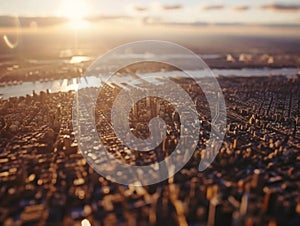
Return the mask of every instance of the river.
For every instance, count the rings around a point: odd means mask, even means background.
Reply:
[[[25,82],[21,84],[2,87],[0,87],[0,93],[2,98],[5,99],[12,97],[30,95],[33,93],[33,89],[37,94],[41,91],[46,91],[47,89],[51,92],[57,92],[61,91],[63,92],[71,90],[76,90],[78,86],[79,81],[81,81],[81,86],[96,86],[107,79],[107,76],[92,76],[81,78],[63,79],[44,82]],[[300,68],[251,68],[246,68],[242,69],[212,69],[213,73],[217,76],[238,76],[249,77],[256,76],[254,77],[269,76],[278,76],[280,75],[290,77],[295,76],[300,73]],[[128,75],[123,76],[124,81],[129,82],[133,79]],[[168,74],[173,72],[164,72]]]

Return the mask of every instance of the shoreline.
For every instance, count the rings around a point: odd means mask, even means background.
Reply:
[[[88,88],[90,87],[95,88],[100,87],[101,82],[106,82],[106,78],[100,79],[95,76],[89,76],[87,77],[67,78],[58,80],[49,80],[44,82],[42,81],[28,82],[20,83],[16,85],[5,86],[0,87],[0,99],[8,99],[11,97],[23,97],[29,95],[33,95],[33,93],[47,92],[54,93],[63,92],[76,91],[80,85],[81,88]],[[256,75],[245,76],[241,75],[221,75],[215,74],[215,78],[217,79],[220,84],[225,81],[236,80],[245,82],[250,81],[252,82],[256,80],[260,81],[269,79],[278,81],[291,80],[300,80],[300,73],[293,75],[262,75],[264,76]],[[117,84],[124,84],[127,82],[116,81]],[[79,79],[84,78],[80,84],[79,83]],[[207,77],[199,77],[199,79],[204,79]],[[126,80],[126,78],[123,79]]]

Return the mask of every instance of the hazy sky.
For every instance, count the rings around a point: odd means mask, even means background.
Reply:
[[[32,16],[61,16],[74,17],[76,13],[86,17],[99,15],[106,16],[127,16],[139,18],[149,18],[153,20],[176,23],[204,22],[213,23],[275,23],[300,24],[300,4],[299,0],[264,1],[262,0],[210,0],[179,0],[175,1],[165,0],[158,1],[140,0],[128,1],[130,0],[122,0],[118,1],[112,0],[41,0],[11,0],[7,1],[1,1],[0,14],[5,15]]]
[[[2,0],[0,7],[0,52],[12,49],[16,50],[28,48],[24,53],[34,53],[40,51],[48,53],[49,49],[57,50],[77,48],[82,49],[94,49],[95,42],[101,51],[126,42],[147,39],[167,40],[194,47],[201,47],[203,52],[211,52],[230,51],[247,51],[251,49],[259,49],[263,46],[268,46],[258,41],[257,37],[284,38],[290,49],[295,49],[289,38],[300,40],[300,0],[265,1],[261,0],[168,0],[155,1],[145,0],[118,0],[7,0]],[[232,37],[245,37],[245,40],[239,39],[239,44]]]

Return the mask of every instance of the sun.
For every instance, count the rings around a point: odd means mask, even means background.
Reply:
[[[88,12],[88,7],[85,0],[62,0],[61,7],[60,5],[59,11],[59,15],[68,19],[69,22],[68,23],[72,28],[76,28],[77,29],[82,27],[86,25],[85,17],[87,16]]]

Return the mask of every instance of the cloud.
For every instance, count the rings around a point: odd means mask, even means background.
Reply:
[[[153,12],[159,10],[168,11],[179,10],[183,8],[183,6],[179,4],[175,4],[163,5],[156,3],[158,4],[153,4],[146,6],[132,6],[132,8],[134,11],[142,13],[142,12],[151,11]]]
[[[32,27],[32,26],[34,23],[36,27],[38,26],[43,27],[52,26],[60,24],[67,22],[67,19],[59,17],[19,17],[17,18],[9,16],[0,16],[0,27],[15,27],[17,23],[19,25],[17,26],[26,27]]]
[[[225,26],[223,27],[230,26],[235,26],[244,25],[240,23],[211,23],[199,21],[191,22],[172,22],[164,21],[160,18],[146,17],[143,20],[144,24],[149,25],[158,25],[171,26],[190,27],[200,27],[213,26],[211,25],[218,26]]]
[[[139,12],[143,12],[148,10],[147,7],[136,6],[135,5],[134,10]]]
[[[250,9],[250,6],[248,6],[244,5],[246,6],[237,6],[233,8],[235,11],[241,11],[239,12],[243,11],[246,11]]]
[[[284,11],[296,11],[300,10],[300,4],[289,4],[279,3],[275,3],[273,4],[266,4],[261,6],[261,9],[267,10]]]
[[[207,6],[203,6],[202,9],[205,10],[209,11],[210,10],[220,10],[225,8],[225,6],[223,5],[205,5]]]
[[[9,16],[0,16],[0,27],[4,28],[20,26],[21,27],[49,27],[66,23],[68,22],[68,19],[60,17],[19,17],[17,18]],[[85,18],[85,21],[86,20],[90,22],[95,23],[103,21],[116,20],[130,20],[135,18],[129,16],[123,15],[100,15],[98,16],[94,16]]]
[[[100,22],[106,20],[104,21],[111,20],[129,20],[134,18],[129,16],[123,15],[110,15],[112,16],[108,15],[108,16],[101,15],[99,16],[95,16],[87,18],[86,19],[87,21],[97,23],[95,22]]]
[[[146,17],[143,20],[143,21],[145,25],[161,25],[166,26],[189,27],[200,27],[198,28],[205,27],[213,26],[220,27],[253,27],[274,28],[300,28],[300,23],[266,23],[262,24],[250,23],[241,23],[235,22],[229,23],[223,22],[225,23],[219,22],[211,23],[199,21],[191,22],[168,22],[164,21],[160,18],[156,18]]]
[[[146,25],[158,25],[162,24],[163,25],[165,24],[161,19],[160,17],[144,17],[143,19],[142,17],[142,22]]]
[[[175,4],[173,5],[164,5],[160,7],[164,10],[178,10],[183,8],[183,6],[179,4]]]

